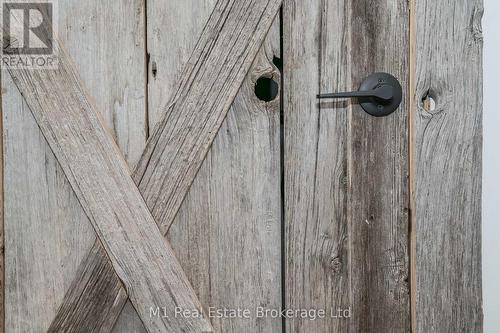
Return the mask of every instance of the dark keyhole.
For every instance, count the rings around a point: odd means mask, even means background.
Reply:
[[[274,100],[277,96],[279,91],[279,87],[278,83],[271,78],[265,77],[260,77],[257,81],[255,85],[255,95],[261,100],[267,102]]]

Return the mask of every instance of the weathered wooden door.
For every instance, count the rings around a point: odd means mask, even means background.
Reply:
[[[480,214],[482,82],[482,0],[435,1],[429,0],[144,0],[86,1],[68,0],[53,2],[2,0],[3,43],[1,82],[3,150],[3,239],[2,319],[4,332],[481,332]],[[393,74],[403,86],[403,102],[396,112],[386,117],[371,117],[353,100],[317,100],[317,93],[354,90],[374,71]],[[31,37],[29,29],[42,41],[50,41],[57,64],[51,67],[19,65],[12,60],[24,57]],[[51,25],[30,24],[32,10],[40,14],[38,19]]]

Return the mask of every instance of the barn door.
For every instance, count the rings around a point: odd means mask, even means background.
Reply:
[[[208,0],[36,1],[2,0],[3,51],[1,76],[3,136],[3,239],[2,319],[4,332],[482,332],[480,254],[481,111],[482,1],[386,0]],[[392,74],[402,87],[401,103],[394,112],[378,118],[366,113],[358,99],[318,99],[317,94],[357,90],[366,78],[381,72]],[[42,42],[50,39],[56,66],[17,66],[11,59],[24,58],[30,35],[17,33],[36,26],[35,34]],[[46,25],[24,22],[34,10]]]

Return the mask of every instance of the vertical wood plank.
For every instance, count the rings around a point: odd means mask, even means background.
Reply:
[[[46,332],[67,289],[74,278],[80,261],[86,256],[95,239],[94,232],[55,158],[20,95],[7,74],[2,77],[4,97],[3,103],[5,158],[5,211],[7,260],[6,265],[6,301],[7,307],[6,332]],[[70,0],[58,2],[59,14],[59,36],[64,42],[100,110],[104,111],[103,117],[131,166],[136,163],[145,145],[145,129],[144,16],[141,0],[123,0],[111,2]]]
[[[353,321],[353,331],[406,332],[410,330],[409,265],[409,166],[408,162],[409,54],[409,1],[387,1],[352,1],[351,46],[351,77],[357,85],[371,72],[388,72],[398,78],[405,89],[403,101],[397,112],[388,117],[374,118],[364,113],[359,106],[353,107],[350,123],[349,163],[350,174],[349,203],[349,216],[351,264],[351,293],[354,313],[361,313],[361,318]]]
[[[398,332],[408,331],[410,326],[408,278],[408,219],[407,102],[406,98],[398,112],[386,118],[373,118],[364,113],[358,105],[351,101],[319,102],[315,99],[318,92],[354,90],[358,87],[363,78],[376,71],[387,71],[399,78],[403,86],[407,86],[409,49],[408,5],[406,1],[309,1],[286,0],[284,4],[284,45],[285,189],[285,220],[286,262],[285,281],[286,307],[296,309],[326,309],[326,318],[314,320],[295,318],[287,322],[287,332],[334,332],[357,331]],[[350,310],[351,318],[333,318],[339,309]]]
[[[5,195],[4,199],[5,215],[5,299],[6,308],[5,319],[6,332],[43,332],[47,330],[78,267],[78,263],[84,258],[95,238],[93,230],[53,154],[46,142],[22,97],[5,70],[2,76],[3,92],[4,145],[5,175]]]
[[[256,307],[279,308],[281,303],[280,276],[280,230],[281,214],[280,183],[280,135],[279,96],[270,103],[259,102],[254,93],[254,83],[261,75],[272,76],[276,82],[280,82],[280,75],[272,63],[273,57],[279,57],[279,22],[275,21],[266,41],[236,98],[168,234],[172,246],[205,308],[251,309],[251,319],[210,318],[216,332],[281,332],[281,320],[269,318],[257,319],[254,311]],[[149,78],[149,110],[157,110],[170,98],[169,93],[173,93],[171,82],[178,76],[193,47],[215,3],[205,2],[201,5],[195,1],[174,1],[170,3],[148,1],[148,47],[150,55]],[[126,306],[115,327],[114,332],[128,332],[131,327],[141,333],[139,318],[133,314],[133,307]],[[150,117],[150,128],[160,116],[152,113]],[[166,40],[161,39],[170,30],[177,31]]]
[[[242,86],[224,123],[168,235],[172,245],[178,254],[180,260],[206,307],[250,310],[250,319],[230,318],[212,318],[212,324],[217,332],[281,332],[281,318],[257,318],[255,310],[259,307],[278,309],[281,305],[281,244],[280,145],[280,110],[279,95],[273,102],[267,103],[258,100],[254,92],[255,81],[262,75],[268,75],[280,82],[279,73],[272,63],[273,56],[279,56],[279,43],[278,34],[270,34]],[[276,23],[272,29],[280,28]],[[190,250],[185,251],[187,243]]]
[[[175,91],[177,83],[181,78],[182,71],[187,62],[206,23],[215,6],[216,0],[198,1],[193,0],[171,1],[146,0],[147,8],[147,24],[146,29],[147,35],[147,52],[148,58],[147,71],[148,111],[148,128],[153,129],[160,120],[162,107],[168,104]],[[117,333],[130,331],[146,332],[135,310],[128,300],[112,331]],[[192,276],[188,274],[189,279],[203,304],[203,299],[192,280]],[[174,246],[178,259],[180,254]],[[186,272],[186,268],[181,260],[181,264]],[[182,247],[180,251],[186,251]]]
[[[2,72],[0,68],[0,138],[0,332],[5,332],[5,259],[4,236],[4,160],[3,123],[3,113],[2,109],[3,105],[2,98],[3,94],[2,87]]]
[[[149,115],[149,125],[151,129],[161,120],[163,107],[169,104],[182,77],[182,73],[209,18],[215,7],[217,0],[198,1],[194,0],[175,0],[166,2],[161,0],[147,0],[147,52],[149,56],[148,71],[148,107],[151,111]]]
[[[347,155],[345,147],[347,143],[347,104],[338,103],[333,111],[331,102],[323,108],[330,108],[321,112],[316,98],[320,85],[320,74],[333,79],[328,83],[328,88],[334,90],[344,89],[350,85],[346,44],[348,36],[342,29],[349,25],[348,9],[345,2],[327,2],[332,6],[326,11],[323,7],[324,1],[305,2],[285,0],[283,5],[284,107],[284,185],[285,261],[285,299],[287,308],[309,309],[314,308],[324,309],[330,306],[349,307],[349,265],[347,237]],[[298,319],[286,320],[286,332],[338,332],[347,331],[348,323],[344,320],[302,320]],[[322,34],[328,34],[329,43],[336,46],[335,52],[330,52],[325,60],[330,65],[323,68],[321,61],[325,48],[321,46],[327,37],[321,38]],[[330,28],[324,32],[323,17],[328,18]],[[331,27],[337,21],[337,26]]]
[[[98,108],[101,112],[106,126],[111,132],[132,171],[143,152],[147,137],[146,80],[145,65],[145,9],[144,0],[90,1],[65,0],[64,2],[59,1],[60,14],[59,33],[61,41],[68,51]]]
[[[481,178],[482,156],[482,49],[483,41],[481,23],[483,8],[482,0],[434,1],[416,1],[416,60],[416,84],[412,120],[414,124],[414,162],[415,204],[414,221],[416,225],[416,332],[482,332],[481,261]]]

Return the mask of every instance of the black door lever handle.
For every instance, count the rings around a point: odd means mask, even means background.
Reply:
[[[320,94],[316,96],[320,99],[331,98],[335,99],[340,98],[351,98],[368,97],[372,97],[384,101],[388,101],[392,99],[394,95],[393,87],[388,85],[383,85],[371,90],[364,91],[346,92],[340,93]]]
[[[371,75],[363,81],[358,91],[352,92],[331,93],[325,94],[318,94],[317,98],[321,99],[330,98],[336,99],[341,98],[358,98],[361,106],[368,114],[378,117],[386,116],[397,110],[402,100],[402,88],[398,80],[390,74],[384,73],[376,73]]]

